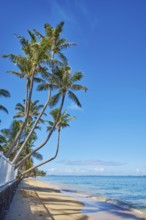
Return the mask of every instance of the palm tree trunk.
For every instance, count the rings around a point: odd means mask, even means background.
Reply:
[[[18,147],[20,143],[20,139],[19,138],[14,149],[13,150],[13,151],[14,156],[17,151]]]
[[[61,114],[61,113],[63,106],[65,98],[65,93],[63,93],[61,105],[59,110],[58,115],[55,121],[53,126],[52,127],[52,128],[49,133],[45,141],[35,149],[27,155],[20,161],[15,165],[15,169],[22,165],[27,159],[37,151],[41,149],[49,140],[55,128]],[[14,158],[13,162],[14,164],[17,160],[21,152],[20,152],[17,158]],[[24,146],[25,148],[25,145]]]
[[[26,92],[25,105],[25,119],[26,121],[28,110],[27,111],[28,108],[28,96],[29,92],[28,94],[29,90],[29,79],[26,79]]]
[[[19,140],[24,129],[27,123],[29,117],[29,113],[31,100],[33,88],[34,78],[34,74],[33,74],[30,87],[29,96],[28,95],[28,87],[27,89],[27,93],[26,91],[27,95],[26,96],[28,100],[26,100],[26,103],[28,103],[28,105],[26,104],[27,105],[26,110],[25,120],[24,121],[18,133],[17,134],[17,135],[14,141],[10,147],[7,153],[6,152],[6,157],[9,157],[18,140]],[[26,88],[28,86],[28,82],[27,80],[27,84]]]
[[[28,120],[29,116],[30,106],[32,94],[34,81],[34,76],[35,70],[32,76],[30,87],[30,89],[28,90],[30,90],[28,95],[27,96],[28,101],[27,99],[28,103],[26,110],[26,122]]]
[[[48,99],[42,110],[38,116],[33,126],[30,131],[21,147],[14,158],[12,162],[14,163],[17,162],[19,156],[27,143],[35,128],[40,119],[47,107],[49,103],[50,99],[50,94],[48,98]]]
[[[29,172],[49,162],[50,162],[56,158],[58,154],[59,150],[60,136],[60,130],[58,130],[58,137],[56,151],[54,156],[49,159],[42,162],[38,164],[37,165],[30,168],[22,173],[21,175],[24,175]]]

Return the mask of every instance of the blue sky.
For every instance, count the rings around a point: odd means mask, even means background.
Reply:
[[[65,107],[68,109],[70,114],[74,115],[78,118],[71,123],[71,127],[62,131],[60,150],[58,158],[53,162],[42,167],[49,174],[73,174],[114,175],[137,175],[146,174],[146,162],[145,158],[146,152],[146,48],[146,29],[145,25],[146,19],[146,0],[36,0],[15,0],[11,1],[6,0],[1,2],[0,13],[1,40],[0,43],[0,55],[11,53],[20,53],[20,46],[14,35],[15,33],[27,37],[27,30],[34,28],[42,32],[44,23],[49,23],[53,26],[57,25],[60,21],[65,21],[63,35],[68,41],[78,43],[78,46],[68,49],[65,53],[74,72],[81,71],[85,74],[82,83],[88,87],[88,92],[78,94],[84,108],[78,109],[72,102],[67,102]],[[21,101],[24,97],[24,82],[5,72],[11,70],[15,67],[8,60],[2,59],[0,61],[1,70],[0,83],[0,88],[8,89],[11,93],[11,98],[7,99],[1,98],[0,102],[9,108],[9,116],[1,112],[2,123],[1,127],[9,127],[13,116],[16,103]],[[45,159],[53,154],[56,142],[55,135],[48,144],[41,152]],[[33,96],[40,99],[40,103],[43,103],[45,99],[45,94],[37,94]],[[39,136],[41,141],[44,140],[44,130]]]

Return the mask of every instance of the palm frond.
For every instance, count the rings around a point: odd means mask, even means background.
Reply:
[[[81,104],[78,99],[76,95],[71,91],[69,91],[68,94],[69,98],[73,101],[74,101],[77,106],[80,107],[81,107]]]
[[[45,85],[44,83],[37,86],[37,91],[43,91],[48,90],[49,86],[47,82]]]
[[[8,114],[8,112],[7,108],[1,105],[0,106],[0,110],[1,110]]]
[[[29,42],[28,44],[28,40],[27,40],[23,37],[16,34],[15,35],[19,40],[22,46],[23,47],[24,47],[28,46]]]
[[[55,33],[58,37],[58,33],[59,34],[62,32],[64,24],[64,21],[61,21],[55,28]]]
[[[39,32],[35,29],[33,29],[33,31],[36,35],[37,36],[40,38],[44,38],[44,36]]]
[[[33,157],[37,159],[38,160],[42,160],[43,158],[43,157],[40,153],[36,152],[33,154]]]
[[[44,80],[40,78],[36,77],[34,77],[34,81],[37,83],[44,82]]]
[[[15,110],[24,111],[25,109],[24,105],[20,103],[17,103],[15,109]],[[25,99],[24,102],[25,104]]]
[[[52,128],[54,124],[54,122],[50,121],[48,121],[49,125],[48,127],[47,125],[47,131],[50,131]]]
[[[53,30],[52,26],[47,23],[44,25],[44,28],[47,36],[51,36],[52,34],[52,28]]]
[[[32,31],[28,30],[28,33],[31,39],[31,42],[36,43],[36,39],[35,35]]]
[[[0,89],[0,96],[6,97],[10,97],[10,95],[9,91],[8,91],[4,89]]]
[[[81,72],[76,72],[71,78],[72,82],[79,81],[82,79],[83,75],[83,73]]]
[[[24,117],[24,114],[22,113],[17,113],[13,116],[14,120],[16,118],[20,118]]]
[[[56,105],[58,103],[61,96],[61,94],[59,93],[55,94],[57,95],[52,96],[49,103],[50,107],[52,107]]]
[[[11,73],[15,75],[21,77],[19,78],[23,78],[25,75],[25,74],[15,71],[7,71],[7,73]]]
[[[60,46],[61,51],[63,49],[65,49],[71,46],[77,46],[77,43],[67,42],[61,45]]]
[[[52,116],[55,122],[56,119],[59,111],[59,110],[60,109],[56,108],[54,109],[50,112],[51,117]],[[47,121],[50,123],[51,123],[51,121]]]
[[[6,138],[2,135],[0,133],[0,144],[5,143],[6,142]]]
[[[74,90],[82,90],[86,92],[87,90],[88,89],[84,86],[78,84],[74,84],[70,87]]]
[[[46,79],[44,80],[48,79],[49,75],[47,68],[40,65],[39,65],[36,71],[38,72],[36,73],[40,73],[42,75],[43,79]]]
[[[65,65],[69,64],[67,63],[67,59],[64,55],[64,54],[60,52],[59,55],[60,59],[62,60],[64,65]]]

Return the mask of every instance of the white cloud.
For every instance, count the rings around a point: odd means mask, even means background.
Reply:
[[[90,166],[121,166],[126,164],[124,163],[112,161],[95,160],[94,160],[63,160],[56,162],[58,163],[71,166],[73,165],[76,166],[87,166],[85,165]]]
[[[65,168],[58,166],[60,167],[56,167],[50,168],[48,170],[48,174],[51,175],[98,175],[104,172],[106,170],[102,167],[95,167],[91,168],[87,167],[68,167],[70,168],[64,167]]]
[[[104,168],[100,167],[96,167],[95,166],[94,171],[98,173],[100,172],[104,172],[106,170]]]

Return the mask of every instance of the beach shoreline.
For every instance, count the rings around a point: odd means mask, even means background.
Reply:
[[[5,220],[21,220],[25,219],[30,220],[34,219],[35,220],[39,219],[44,220],[74,220],[72,219],[81,220],[91,220],[95,219],[106,220],[104,219],[113,220],[124,220],[122,219],[131,220],[137,220],[144,219],[142,215],[132,210],[124,209],[117,206],[108,202],[99,199],[95,201],[89,197],[84,197],[78,194],[73,195],[73,192],[65,191],[64,186],[62,189],[59,185],[41,181],[36,179],[28,178],[21,181],[15,195],[11,205],[5,218]]]

